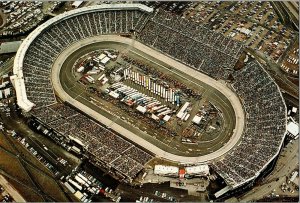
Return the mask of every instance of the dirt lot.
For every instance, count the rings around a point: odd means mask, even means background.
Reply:
[[[51,178],[46,176],[47,175],[42,174],[36,169],[30,166],[29,165],[28,169],[31,174],[35,177],[35,180],[40,187],[42,191],[46,194],[50,196],[56,200],[63,201],[68,201],[68,200],[63,193],[55,181]]]
[[[14,187],[15,188],[20,192],[26,201],[31,202],[41,202],[45,201],[36,191],[27,187],[24,187],[24,185],[19,183],[15,180],[6,177],[6,178]]]
[[[12,155],[9,154],[1,149],[0,152],[0,158],[1,156],[0,163],[0,167],[1,171],[3,171],[9,174],[25,184],[31,187],[35,187],[34,186],[26,172],[20,163],[19,160]]]
[[[2,16],[0,12],[0,28],[2,26],[3,22],[4,21]]]
[[[16,153],[15,149],[9,144],[7,140],[4,136],[2,132],[0,132],[0,146],[9,151],[13,153]]]
[[[53,177],[53,174],[37,160],[34,156],[30,154],[24,146],[17,140],[11,136],[0,133],[0,171],[7,179],[22,195],[27,201],[37,202],[40,201],[69,201],[62,190],[58,185]]]
[[[44,165],[40,162],[34,157],[33,157],[27,149],[22,145],[11,137],[7,137],[14,143],[14,145],[20,154],[22,154],[22,158],[23,156],[28,162],[32,164],[38,168],[43,172],[47,174],[52,177],[53,177],[53,175],[48,169],[44,167]]]

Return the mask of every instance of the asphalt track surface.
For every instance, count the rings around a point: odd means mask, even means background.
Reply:
[[[230,138],[233,132],[232,132],[235,126],[234,113],[229,101],[227,100],[225,96],[220,93],[215,95],[214,90],[217,91],[209,86],[206,87],[204,83],[199,84],[200,80],[194,81],[193,78],[183,73],[177,73],[176,70],[172,69],[165,64],[161,64],[155,61],[155,59],[149,57],[128,45],[114,42],[98,42],[80,48],[65,59],[60,75],[60,81],[62,81],[62,85],[66,92],[70,95],[86,105],[90,105],[90,101],[85,100],[90,97],[94,104],[98,105],[99,99],[93,94],[85,92],[85,85],[77,84],[75,79],[73,66],[77,59],[90,52],[96,50],[109,48],[118,50],[122,53],[139,60],[141,59],[145,64],[150,63],[152,67],[154,67],[162,71],[170,77],[183,82],[188,86],[192,86],[203,93],[203,98],[207,98],[223,112],[222,114],[224,122],[220,131],[216,132],[210,139],[202,140],[195,145],[178,143],[178,141],[174,141],[174,137],[166,136],[161,137],[152,133],[148,134],[151,130],[148,128],[147,134],[140,130],[138,130],[131,124],[126,124],[123,120],[117,119],[123,116],[121,116],[111,112],[108,114],[108,110],[100,107],[96,108],[90,107],[109,118],[115,117],[114,122],[131,131],[162,149],[177,155],[194,156],[201,156],[217,150],[223,146]],[[145,129],[143,125],[140,127],[137,121],[134,125],[140,128]],[[223,99],[218,98],[223,96]],[[222,99],[226,100],[223,103]]]
[[[224,84],[211,78],[210,77],[195,70],[151,48],[146,46],[135,40],[115,35],[102,35],[85,39],[73,44],[60,54],[52,66],[51,79],[54,90],[57,96],[63,101],[70,103],[70,104],[106,126],[140,146],[152,152],[158,157],[182,164],[201,163],[210,162],[221,157],[232,149],[239,141],[243,132],[245,121],[244,111],[239,99],[235,93]],[[67,81],[61,81],[61,73],[66,73],[63,69],[67,68],[63,66],[66,60],[75,52],[83,48],[101,42],[112,43],[119,43],[140,51],[151,58],[157,59],[174,68],[174,71],[180,71],[202,82],[204,88],[210,89],[215,89],[215,91],[206,91],[207,96],[216,102],[216,104],[228,117],[224,120],[230,120],[234,127],[232,134],[229,140],[220,148],[202,156],[194,156],[192,157],[186,154],[168,147],[163,143],[158,143],[157,140],[153,140],[139,129],[130,127],[129,129],[126,123],[106,112],[101,111],[95,104],[91,103],[89,98],[82,97],[83,92],[75,92],[71,89],[77,85],[75,84],[67,85]],[[231,118],[230,111],[233,115],[233,118]]]

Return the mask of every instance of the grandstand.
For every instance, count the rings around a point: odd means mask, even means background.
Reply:
[[[257,177],[278,154],[281,147],[286,129],[286,107],[279,89],[276,84],[259,63],[254,61],[247,64],[245,68],[235,72],[233,68],[244,48],[242,44],[194,23],[160,10],[154,11],[145,6],[136,4],[104,5],[82,8],[65,13],[50,20],[37,28],[38,33],[32,33],[22,44],[15,59],[13,79],[17,94],[18,104],[23,110],[29,112],[60,134],[66,137],[74,137],[81,141],[86,150],[90,153],[93,160],[117,171],[125,177],[131,180],[141,171],[146,163],[154,157],[150,154],[124,139],[114,132],[106,128],[80,112],[58,102],[52,87],[51,78],[52,65],[61,52],[65,50],[75,42],[94,36],[105,35],[135,34],[138,41],[152,48],[217,80],[220,79],[227,80],[230,73],[234,78],[231,85],[242,102],[246,115],[246,123],[241,142],[225,155],[209,163],[212,168],[225,179],[226,183],[233,188],[237,187]]]

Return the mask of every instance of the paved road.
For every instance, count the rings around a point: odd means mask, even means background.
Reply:
[[[152,49],[132,39],[111,35],[107,35],[103,36],[99,36],[86,39],[74,44],[58,57],[53,66],[52,71],[52,75],[51,77],[53,86],[56,93],[63,101],[66,101],[100,122],[126,137],[141,146],[151,151],[159,157],[169,160],[181,163],[197,163],[210,161],[223,155],[233,148],[239,140],[244,128],[244,112],[239,99],[230,89],[223,84],[215,80],[172,59],[159,52]],[[92,44],[100,41],[115,42],[126,44],[142,51],[152,57],[160,60],[172,67],[190,75],[191,76],[222,92],[230,102],[234,110],[236,123],[236,127],[231,138],[224,146],[224,147],[216,151],[206,155],[197,157],[189,157],[172,154],[163,150],[152,144],[123,127],[119,125],[80,102],[76,100],[67,93],[65,91],[62,86],[60,79],[60,73],[61,67],[65,60],[69,56],[75,51],[84,46]]]
[[[293,143],[289,143],[283,150],[283,151],[280,156],[272,173],[268,176],[267,176],[263,182],[264,184],[255,188],[246,194],[241,198],[238,200],[244,202],[249,201],[258,200],[268,195],[275,189],[275,191],[276,189],[275,194],[279,194],[276,191],[279,191],[279,186],[284,182],[286,182],[286,176],[288,176],[291,172],[295,170],[295,167],[299,164],[299,160],[298,151],[299,147],[298,143],[299,139],[293,141]],[[279,180],[276,179],[279,178]]]
[[[253,50],[249,49],[247,49],[251,54],[258,58],[262,60],[267,63],[267,68],[274,71],[274,76],[271,75],[269,71],[268,71],[271,76],[272,76],[274,80],[276,79],[281,81],[284,85],[290,88],[290,89],[283,89],[286,91],[289,91],[292,96],[296,98],[298,98],[299,94],[296,95],[295,93],[298,93],[299,89],[299,87],[286,78],[286,74],[283,72],[278,64],[271,62],[272,60],[267,56]],[[283,85],[279,84],[278,84],[280,88]],[[276,77],[277,75],[279,77],[274,78],[275,75]],[[295,92],[291,92],[290,90],[291,89],[292,90]]]
[[[26,202],[26,201],[16,189],[1,175],[0,176],[0,185],[2,185],[5,191],[7,191],[13,198],[16,202]]]

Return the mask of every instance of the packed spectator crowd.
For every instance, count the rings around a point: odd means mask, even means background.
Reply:
[[[105,34],[111,34],[128,33],[132,30],[137,29],[144,24],[148,16],[146,13],[136,10],[124,10],[120,11],[111,11],[95,12],[83,14],[62,21],[52,26],[47,31],[42,33],[31,45],[25,55],[23,70],[25,78],[26,90],[28,97],[28,99],[38,106],[46,106],[56,102],[55,96],[51,84],[50,77],[51,66],[58,55],[71,44],[85,38]]]
[[[88,117],[76,111],[67,105],[58,103],[45,107],[33,109],[32,114],[40,120],[44,120],[50,128],[67,137],[73,137],[81,141],[93,160],[103,162],[109,168],[111,167],[121,172],[129,178],[133,178],[143,169],[144,165],[153,158],[153,156],[139,148],[122,138],[118,135],[97,123]]]
[[[245,107],[247,123],[246,129],[244,132],[242,143],[229,153],[223,160],[212,164],[212,167],[227,180],[227,182],[233,185],[237,185],[247,181],[256,176],[257,172],[263,170],[268,162],[278,153],[279,147],[281,145],[286,128],[285,104],[276,84],[257,62],[252,62],[244,69],[236,74],[233,68],[243,48],[242,44],[225,37],[218,33],[209,30],[203,26],[197,26],[193,23],[172,14],[161,11],[157,11],[150,19],[138,37],[141,41],[198,70],[207,74],[216,79],[227,79],[230,73],[235,76],[233,87],[241,99]]]
[[[162,10],[159,10],[152,15],[138,36],[138,39],[144,43],[159,50],[172,57],[216,79],[227,79],[237,61],[239,56],[243,49],[243,45],[239,42],[230,39],[219,33],[211,31],[205,27],[194,22],[189,21],[174,14],[168,13]]]
[[[132,30],[138,31],[136,39],[216,79],[226,79],[231,72],[234,76],[233,87],[242,100],[246,113],[247,125],[240,145],[227,154],[223,160],[212,163],[212,167],[229,183],[233,185],[240,184],[256,176],[277,153],[283,138],[286,123],[285,106],[277,86],[260,65],[255,62],[249,63],[245,68],[235,73],[233,68],[243,48],[241,44],[208,29],[163,11],[159,11],[149,15],[140,11],[130,10],[115,11],[94,12],[82,14],[65,19],[57,23],[41,34],[37,38],[30,46],[25,56],[23,70],[25,81],[27,96],[37,106],[31,113],[63,135],[75,137],[83,142],[90,154],[94,155],[94,160],[102,162],[124,174],[128,177],[132,177],[143,168],[144,164],[151,159],[151,155],[140,149],[81,113],[73,110],[66,106],[57,103],[52,87],[50,78],[51,66],[58,55],[71,44],[85,38],[105,34],[115,34],[128,33]]]
[[[256,61],[252,61],[246,65],[244,69],[237,71],[234,75],[234,80],[232,86],[241,99],[245,109],[246,115],[246,128],[241,143],[233,150],[227,154],[223,160],[216,162],[213,166],[219,173],[226,177],[227,181],[234,185],[242,183],[256,176],[258,171],[264,169],[267,165],[279,151],[279,146],[281,145],[286,128],[286,112],[285,105],[280,92],[276,84],[272,79]]]
[[[128,33],[142,25],[147,18],[147,14],[137,10],[122,10],[118,11],[113,11],[95,12],[83,14],[62,21],[54,25],[49,29],[41,34],[30,46],[25,55],[23,70],[28,99],[33,102],[36,106],[32,113],[36,117],[44,122],[53,129],[66,137],[71,136],[78,139],[86,146],[87,150],[95,159],[95,161],[103,161],[105,166],[114,168],[129,178],[133,178],[152,157],[150,154],[136,147],[113,132],[98,124],[89,118],[65,105],[57,103],[52,87],[50,77],[51,68],[54,61],[59,54],[71,44],[85,38],[105,34]]]

